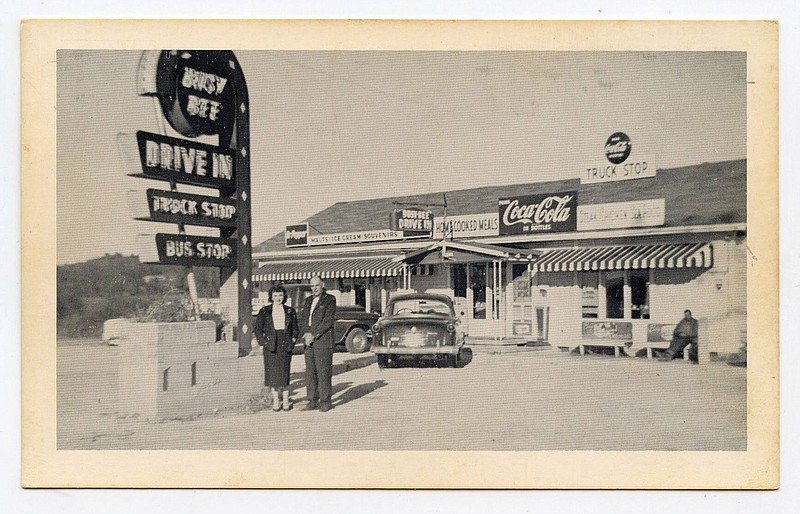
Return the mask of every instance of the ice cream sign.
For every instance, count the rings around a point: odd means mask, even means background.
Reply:
[[[598,157],[598,163],[584,168],[581,172],[580,180],[582,184],[593,184],[654,177],[656,173],[656,167],[654,162],[651,158],[643,157],[638,150],[634,151],[634,144],[625,132],[615,132],[608,137],[603,148],[602,157]]]

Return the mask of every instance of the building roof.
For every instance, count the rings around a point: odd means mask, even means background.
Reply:
[[[746,175],[747,161],[743,159],[658,170],[655,177],[598,184],[581,184],[579,179],[494,186],[446,191],[449,216],[498,212],[498,199],[533,194],[578,190],[578,205],[585,205],[665,198],[665,227],[742,223],[746,223]],[[322,234],[388,229],[389,217],[394,202],[406,204],[430,205],[442,203],[442,192],[346,202],[339,202],[298,223],[307,222]],[[283,231],[253,248],[253,253],[285,251]],[[433,208],[435,215],[441,216],[441,208]]]

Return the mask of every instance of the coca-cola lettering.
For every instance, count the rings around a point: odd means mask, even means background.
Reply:
[[[555,232],[576,230],[576,219],[574,215],[577,192],[565,192],[553,194],[521,197],[510,199],[503,199],[499,200],[500,234],[507,234],[531,232]]]
[[[536,224],[558,222],[564,222],[568,220],[570,216],[571,210],[567,205],[572,199],[573,195],[565,195],[563,196],[551,196],[546,198],[540,202],[527,205],[520,205],[519,201],[515,199],[508,205],[503,215],[503,222],[507,225],[513,225],[519,223],[529,224],[536,223]]]
[[[629,143],[625,141],[620,141],[612,145],[611,143],[605,145],[605,152],[608,154],[621,154],[625,152],[629,147]]]

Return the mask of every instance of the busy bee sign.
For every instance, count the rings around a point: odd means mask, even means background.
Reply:
[[[187,137],[196,137],[202,135],[214,135],[231,131],[235,116],[235,97],[232,76],[236,69],[235,64],[228,56],[229,52],[188,50],[172,50],[163,52],[160,60],[157,81],[162,109],[167,120],[176,131]]]

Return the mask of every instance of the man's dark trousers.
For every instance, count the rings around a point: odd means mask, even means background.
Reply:
[[[669,358],[673,358],[682,353],[689,344],[695,343],[690,351],[690,355],[689,356],[691,360],[697,360],[697,348],[696,339],[692,337],[674,335],[668,350],[665,352],[665,356]]]
[[[308,400],[313,403],[319,402],[320,405],[331,405],[332,383],[332,361],[333,349],[322,341],[316,341],[304,351],[306,370],[305,375]]]

